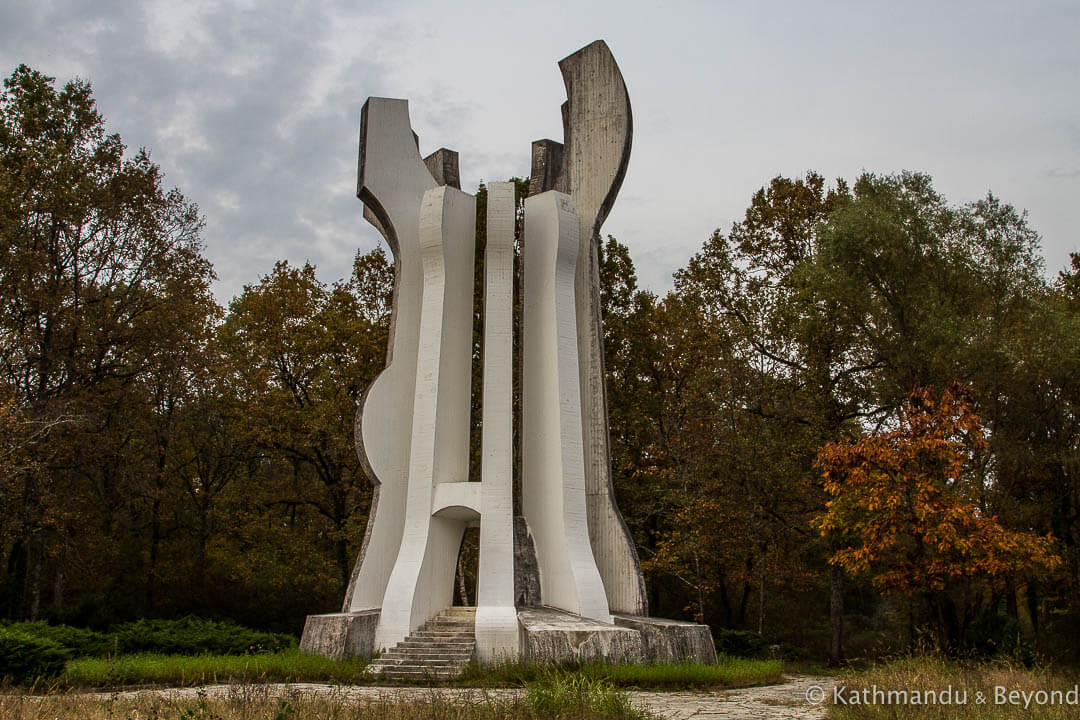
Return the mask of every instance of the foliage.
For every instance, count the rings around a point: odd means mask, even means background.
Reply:
[[[718,653],[739,657],[759,657],[767,646],[767,641],[761,634],[749,631],[720,628],[713,635],[715,645]]]
[[[68,655],[62,646],[51,640],[26,633],[18,629],[0,626],[0,679],[5,679],[17,683],[24,683],[55,676],[62,672]]]
[[[52,79],[21,65],[5,82],[0,102],[0,273],[0,380],[17,405],[28,439],[23,446],[35,464],[11,478],[5,488],[8,576],[3,584],[10,616],[37,618],[45,564],[53,568],[53,605],[62,607],[73,532],[101,548],[79,576],[77,586],[94,590],[117,569],[144,562],[142,543],[94,542],[99,536],[146,532],[149,548],[149,594],[152,599],[162,530],[161,503],[178,460],[170,441],[178,388],[200,368],[194,358],[219,310],[210,295],[211,265],[202,255],[198,209],[177,190],[164,190],[161,173],[144,149],[128,156],[119,135],[107,134],[87,83],[73,80],[57,91]]]
[[[294,636],[256,631],[228,622],[189,617],[176,620],[143,620],[115,625],[107,633],[63,625],[52,625],[41,621],[16,623],[5,626],[7,630],[55,643],[66,651],[70,657],[95,657],[146,652],[189,655],[206,654],[234,654],[241,655],[279,652],[296,646]]]
[[[118,651],[122,653],[151,652],[165,654],[253,654],[278,652],[295,646],[296,642],[294,636],[256,631],[230,623],[189,617],[178,620],[142,620],[118,625],[110,629],[110,635],[115,636]]]
[[[119,648],[115,637],[109,634],[65,625],[54,625],[41,621],[36,622],[25,622],[8,624],[5,629],[52,642],[67,651],[69,657],[98,657],[117,652]]]
[[[1002,527],[995,517],[987,517],[978,502],[982,489],[973,472],[978,454],[987,447],[979,421],[959,387],[953,385],[938,397],[926,388],[913,392],[896,431],[873,434],[858,440],[824,445],[817,459],[830,497],[827,511],[815,523],[822,533],[838,533],[846,544],[829,558],[853,574],[870,573],[878,589],[906,594],[944,589],[957,579],[983,578],[1000,584],[1007,578],[1043,576],[1061,563],[1052,550],[1052,540]]]

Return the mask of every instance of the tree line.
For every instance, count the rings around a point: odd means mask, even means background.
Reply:
[[[743,631],[795,654],[864,655],[931,642],[947,649],[999,646],[1012,636],[1057,655],[1080,629],[1078,440],[1080,257],[1053,279],[1047,279],[1037,237],[1023,214],[991,195],[970,205],[949,205],[924,174],[863,175],[850,185],[811,172],[800,178],[776,178],[752,196],[745,218],[708,239],[662,297],[639,289],[629,251],[612,237],[602,243],[601,276],[615,492],[646,569],[652,614],[706,621],[716,632]],[[96,111],[89,84],[75,80],[57,89],[53,79],[22,65],[5,81],[0,112],[0,571],[0,614],[8,618],[42,617],[95,627],[132,618],[197,614],[297,633],[305,615],[338,608],[367,520],[372,490],[353,449],[353,426],[358,400],[385,363],[394,268],[382,250],[357,255],[349,278],[324,284],[310,267],[281,262],[222,308],[212,297],[213,267],[203,256],[201,216],[142,150],[130,154]],[[476,568],[462,562],[458,601],[468,601]],[[478,258],[482,258],[485,189],[478,193]]]

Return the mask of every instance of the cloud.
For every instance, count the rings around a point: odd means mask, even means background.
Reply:
[[[623,192],[604,228],[629,246],[644,284],[661,293],[713,229],[739,220],[753,191],[778,173],[798,177],[808,169],[851,178],[864,167],[883,173],[909,168],[929,171],[950,201],[980,198],[990,186],[1006,201],[1028,209],[1047,242],[1048,267],[1058,266],[1074,247],[1080,212],[1068,191],[1080,164],[1080,97],[1059,90],[1071,86],[1080,63],[1080,9],[1062,5],[1032,9],[975,2],[895,5],[884,11],[839,2],[775,9],[752,2],[683,5],[680,10],[640,3],[509,5],[466,0],[458,2],[187,0],[40,2],[7,4],[0,12],[0,65],[10,68],[23,61],[63,82],[75,75],[91,80],[107,125],[133,147],[148,146],[167,178],[204,210],[206,251],[221,277],[215,289],[222,303],[270,270],[277,259],[314,263],[325,281],[348,275],[354,253],[375,246],[379,236],[362,221],[354,185],[359,111],[367,95],[407,97],[424,153],[445,145],[460,152],[463,188],[528,172],[531,140],[562,135],[559,107],[565,97],[556,61],[599,36],[607,39],[626,77],[635,114],[634,150]]]

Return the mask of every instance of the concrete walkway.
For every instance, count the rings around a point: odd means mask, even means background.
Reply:
[[[633,703],[666,720],[775,720],[791,718],[817,720],[825,717],[823,698],[832,691],[833,679],[828,677],[806,676],[790,676],[785,684],[708,692],[652,692],[632,691],[628,693]],[[496,689],[444,688],[365,686],[338,686],[310,683],[257,685],[219,685],[188,688],[145,690],[94,694],[100,698],[125,698],[148,694],[156,694],[177,699],[205,697],[228,697],[236,694],[249,693],[278,698],[319,695],[350,702],[365,702],[395,699],[427,699],[433,695],[464,700],[490,698],[508,698],[523,694],[523,689]]]

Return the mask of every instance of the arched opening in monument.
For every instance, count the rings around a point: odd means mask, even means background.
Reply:
[[[458,554],[455,573],[453,597],[453,606],[476,606],[479,570],[479,524],[471,524],[464,531]]]

